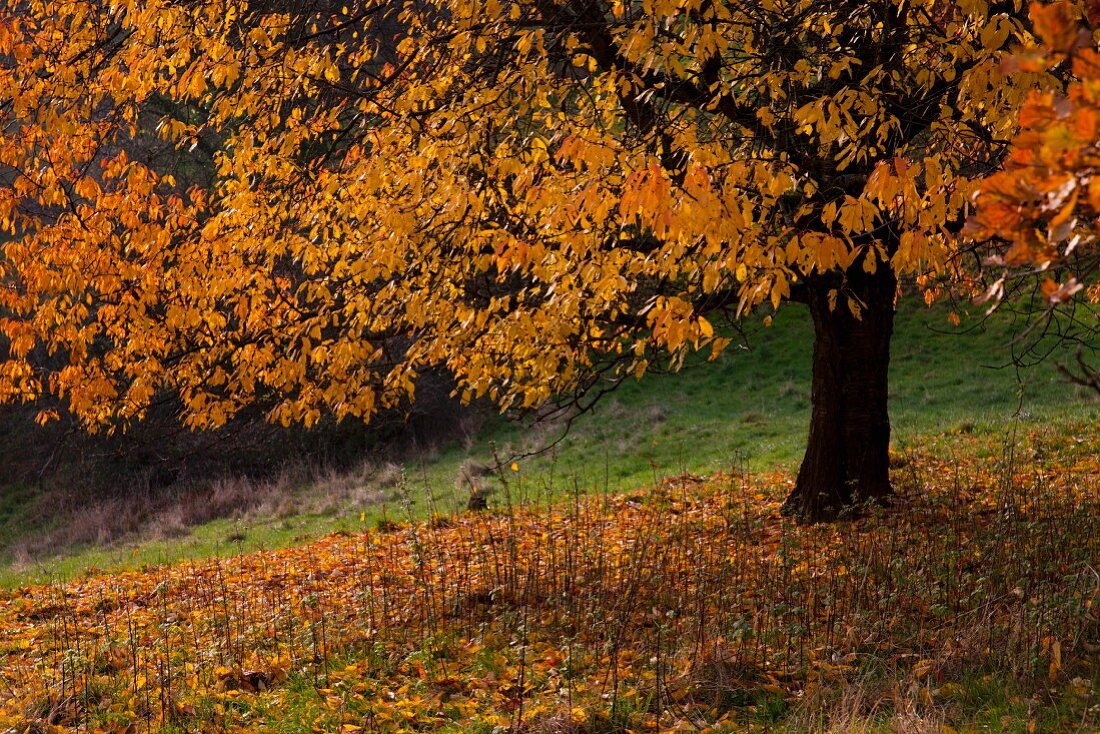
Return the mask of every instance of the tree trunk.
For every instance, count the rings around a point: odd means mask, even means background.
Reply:
[[[858,264],[852,268],[831,309],[829,295],[835,284],[806,284],[815,333],[811,397],[812,413],[807,448],[794,488],[784,504],[783,513],[809,522],[833,520],[867,502],[882,500],[890,494],[888,390],[889,345],[893,329],[896,277],[888,265],[880,264],[875,275],[864,274]],[[847,300],[849,295],[859,300],[860,318],[854,316]]]

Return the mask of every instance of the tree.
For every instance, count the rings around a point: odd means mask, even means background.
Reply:
[[[11,236],[4,253],[3,330],[11,344],[0,374],[0,397],[14,399],[54,392],[91,426],[137,418],[160,390],[178,392],[191,425],[216,425],[258,398],[274,400],[271,419],[311,423],[324,411],[359,418],[413,397],[416,375],[437,364],[451,370],[463,398],[488,396],[505,409],[534,409],[555,395],[588,396],[657,365],[677,367],[692,349],[717,354],[728,342],[714,326],[793,301],[807,304],[815,324],[812,412],[807,451],[786,510],[807,520],[832,518],[849,506],[889,495],[888,363],[899,278],[949,276],[975,178],[997,163],[1014,128],[1014,110],[1028,89],[1054,81],[1044,70],[1004,77],[999,64],[1010,44],[1030,38],[1017,4],[966,1],[654,0],[365,0],[303,10],[242,0],[113,4],[76,0],[61,7],[38,1],[10,5],[0,25],[0,104],[5,117],[0,159],[13,173],[0,198],[0,220]],[[166,163],[127,156],[127,142],[147,133],[150,110],[156,110],[155,134],[182,151],[206,145],[216,170],[210,182],[182,187]],[[31,354],[55,354],[55,368],[41,368]]]
[[[1094,176],[1100,161],[1100,55],[1095,38],[1100,24],[1100,3],[1086,3],[1084,16],[1067,1],[1047,5],[1035,3],[1030,7],[1038,41],[1004,61],[1009,73],[1055,70],[1070,78],[1064,92],[1035,90],[1027,97],[1020,114],[1021,131],[1013,138],[1003,169],[989,176],[981,185],[969,232],[979,242],[992,240],[996,250],[988,255],[984,264],[996,269],[998,275],[979,297],[997,307],[1006,296],[1006,287],[1021,280],[1039,278],[1045,318],[1072,303],[1081,291],[1092,305],[1100,301],[1100,284],[1094,279],[1100,267],[1100,253],[1096,246],[1100,213],[1100,180]],[[1100,391],[1100,372],[1079,351],[1077,369],[1061,368],[1074,381]],[[1095,331],[1095,313],[1088,327]]]

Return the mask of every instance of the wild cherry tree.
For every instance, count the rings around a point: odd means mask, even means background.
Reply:
[[[3,331],[10,343],[0,377],[0,396],[11,400],[55,393],[91,427],[137,419],[158,393],[177,392],[192,426],[216,425],[257,399],[273,401],[272,420],[313,422],[325,411],[361,418],[413,397],[417,375],[437,365],[452,371],[463,398],[489,397],[503,408],[535,409],[556,395],[589,395],[658,365],[676,368],[693,349],[717,354],[728,342],[714,326],[795,302],[807,304],[814,323],[812,409],[807,451],[786,509],[804,519],[829,519],[851,505],[888,496],[888,365],[899,281],[949,275],[975,180],[998,161],[1015,127],[1014,111],[1028,89],[1053,81],[1045,68],[1006,77],[1000,67],[1007,48],[1029,38],[1025,15],[1016,4],[965,0],[744,0],[357,0],[309,5],[233,0],[46,3],[8,3],[0,17],[0,160],[8,170],[0,196],[4,243]],[[136,155],[150,138],[171,149],[172,155]]]
[[[1037,41],[1004,61],[1005,71],[1021,73],[1054,70],[1070,78],[1064,90],[1033,91],[1020,109],[1020,131],[1014,138],[1003,169],[985,179],[976,198],[977,206],[968,231],[977,240],[993,240],[994,250],[985,260],[997,275],[978,298],[997,307],[1014,281],[1039,279],[1041,300],[1047,314],[1083,298],[1093,305],[1100,300],[1100,284],[1095,280],[1100,264],[1100,250],[1096,247],[1100,213],[1100,54],[1095,30],[1100,27],[1100,4],[1091,1],[1082,9],[1065,2],[1031,5]],[[1078,371],[1067,370],[1071,378],[1100,392],[1100,372],[1078,354]],[[1096,330],[1095,312],[1088,311],[1086,327]]]

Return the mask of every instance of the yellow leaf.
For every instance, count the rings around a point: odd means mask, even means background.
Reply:
[[[1060,642],[1056,640],[1051,646],[1051,660],[1048,671],[1048,678],[1052,683],[1056,680],[1062,667],[1062,662]]]
[[[919,680],[927,676],[932,670],[934,665],[934,661],[929,659],[921,659],[913,667],[912,671],[915,678]]]

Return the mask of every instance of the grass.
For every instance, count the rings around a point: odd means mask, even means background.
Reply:
[[[643,381],[626,383],[592,412],[578,419],[571,432],[547,452],[519,459],[517,472],[505,471],[508,499],[499,479],[485,480],[495,493],[490,502],[550,499],[575,486],[613,491],[651,484],[663,476],[737,469],[793,468],[800,457],[808,424],[811,330],[805,311],[795,305],[781,310],[771,328],[755,327],[746,348],[732,347],[712,362],[691,361],[679,375],[649,375]],[[398,482],[393,471],[366,471],[337,483],[344,489],[325,498],[326,489],[301,477],[283,484],[300,509],[288,512],[271,503],[255,503],[233,516],[176,529],[178,537],[158,538],[155,529],[133,532],[122,543],[68,546],[64,542],[53,552],[18,559],[9,552],[0,573],[0,586],[73,578],[89,568],[131,568],[290,545],[331,532],[356,530],[388,519],[404,520],[448,513],[465,506],[469,489],[455,479],[470,457],[484,466],[511,466],[513,455],[539,450],[559,436],[560,426],[524,427],[493,417],[470,446],[451,445],[405,464]],[[1009,433],[1072,417],[1095,422],[1100,404],[1093,395],[1065,383],[1054,364],[1070,359],[1067,347],[1031,369],[1016,370],[1012,365],[1012,337],[1019,329],[1006,314],[984,321],[979,314],[964,314],[960,328],[952,327],[942,307],[930,309],[903,299],[896,330],[891,367],[891,404],[894,448],[899,452],[945,432]],[[0,508],[0,542],[9,549],[30,532],[42,532],[43,517],[28,515],[32,494],[26,489],[7,494]],[[370,502],[354,501],[349,485],[373,490]]]
[[[841,525],[797,526],[777,513],[791,473],[775,471],[665,480],[622,494],[576,494],[569,501],[342,534],[285,549],[0,592],[0,621],[7,633],[0,654],[0,730],[41,731],[499,732],[597,734],[662,731],[753,732],[1091,732],[1100,726],[1100,571],[1100,433],[1093,424],[1062,424],[1019,436],[1013,458],[995,436],[959,432],[908,450],[898,459],[898,504]]]

